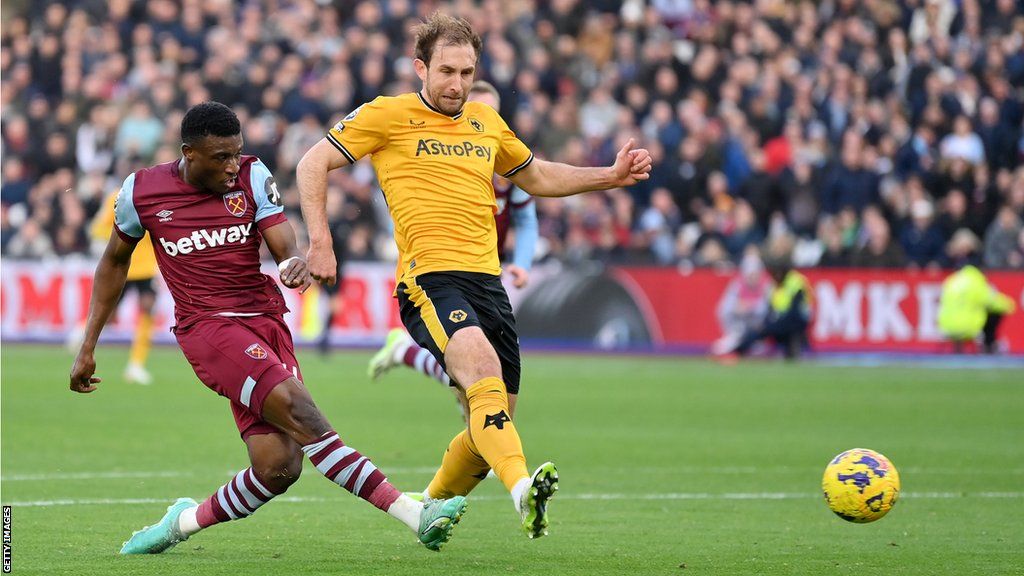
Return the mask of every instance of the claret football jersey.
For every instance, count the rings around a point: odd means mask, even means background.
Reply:
[[[379,97],[359,107],[329,130],[327,138],[351,163],[369,154],[395,224],[394,237],[400,253],[395,279],[400,282],[424,273],[439,271],[462,271],[500,275],[495,220],[496,204],[491,175],[512,176],[530,164],[534,157],[528,147],[519,140],[495,110],[480,102],[467,102],[459,113],[450,116],[433,107],[417,92],[394,97]]]
[[[149,232],[161,273],[175,302],[175,316],[178,327],[184,327],[206,316],[241,314],[282,314],[288,310],[275,280],[260,271],[261,230],[287,222],[275,181],[267,167],[255,156],[243,156],[238,179],[233,189],[224,194],[212,193],[194,188],[180,177],[177,160],[135,172],[124,181],[115,205],[115,230],[125,242],[135,243]]]

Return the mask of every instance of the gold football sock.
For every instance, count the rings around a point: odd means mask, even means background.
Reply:
[[[512,489],[519,480],[529,477],[521,442],[515,427],[509,416],[508,398],[504,384],[499,378],[491,377],[483,379],[468,387],[466,392],[469,408],[469,429],[472,440],[479,452],[508,490]]]
[[[427,495],[433,498],[446,499],[458,495],[466,496],[480,481],[485,478],[490,468],[478,451],[469,435],[465,429],[454,437],[444,454],[441,465],[427,488]]]
[[[140,314],[138,318],[135,333],[130,351],[129,362],[140,366],[144,366],[148,357],[151,345],[153,326],[153,319],[152,315],[146,314]]]

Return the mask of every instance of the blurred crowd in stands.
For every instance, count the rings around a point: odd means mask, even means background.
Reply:
[[[604,165],[627,138],[634,137],[651,151],[656,163],[649,182],[631,189],[538,202],[538,259],[599,259],[607,262],[732,267],[755,245],[769,258],[791,258],[797,266],[943,267],[957,264],[946,248],[954,233],[973,241],[982,264],[994,268],[1024,269],[1024,3],[1017,0],[493,0],[448,2],[317,0],[88,0],[57,2],[5,0],[0,61],[2,112],[2,250],[5,258],[51,258],[90,254],[88,223],[107,195],[133,170],[179,156],[178,126],[185,108],[208,99],[231,105],[242,119],[246,153],[259,155],[274,172],[289,208],[299,218],[293,170],[304,152],[323,136],[327,127],[366,100],[420,89],[412,64],[412,25],[437,8],[468,18],[485,41],[477,77],[494,83],[502,96],[501,113],[538,156],[575,164]],[[347,236],[347,258],[369,260],[394,257],[387,212],[368,163],[331,173],[333,229]]]

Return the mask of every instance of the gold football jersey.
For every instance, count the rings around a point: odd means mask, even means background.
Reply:
[[[158,269],[153,246],[148,232],[137,244],[132,256],[130,265],[127,275],[127,280],[143,280],[153,278],[157,275]],[[103,205],[96,215],[91,225],[90,234],[95,239],[104,240],[108,239],[113,231],[115,219],[115,205],[119,189],[106,198]]]
[[[394,236],[399,252],[396,282],[428,272],[459,271],[500,274],[494,215],[497,207],[491,182],[493,173],[508,177],[525,168],[533,159],[533,154],[515,135],[494,109],[478,102],[467,102],[460,113],[449,116],[430,105],[418,92],[393,97],[379,97],[359,107],[329,130],[327,139],[352,163],[369,154],[395,225]]]

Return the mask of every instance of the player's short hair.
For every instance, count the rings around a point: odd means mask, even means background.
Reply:
[[[180,134],[183,143],[192,146],[199,140],[207,136],[228,137],[240,134],[241,130],[239,119],[231,108],[218,102],[209,101],[198,104],[190,108],[185,114],[182,120]]]
[[[440,43],[446,46],[454,46],[468,44],[474,49],[478,61],[482,50],[482,40],[473,30],[468,21],[460,17],[454,17],[436,10],[427,20],[416,27],[415,57],[429,66],[430,61],[436,47]]]
[[[485,93],[494,97],[497,104],[500,108],[500,96],[496,88],[490,83],[484,80],[475,80],[469,91],[470,94],[479,93]]]

